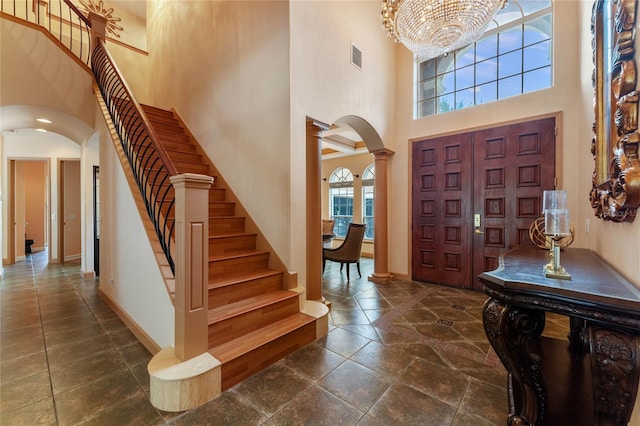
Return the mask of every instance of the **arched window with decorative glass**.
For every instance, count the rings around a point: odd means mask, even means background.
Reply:
[[[372,163],[364,170],[362,177],[362,201],[363,223],[366,224],[365,239],[374,239],[374,181],[375,173],[374,164]]]
[[[352,220],[353,216],[353,201],[354,195],[353,180],[353,175],[348,168],[340,167],[335,170],[331,175],[329,182],[329,206],[331,219],[335,220],[334,233],[337,237],[345,237],[349,224]]]

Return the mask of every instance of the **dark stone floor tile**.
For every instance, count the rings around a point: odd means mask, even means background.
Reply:
[[[449,425],[453,419],[456,412],[455,408],[434,398],[403,384],[396,383],[387,391],[369,411],[368,414],[384,424],[435,426]]]
[[[332,310],[330,314],[333,320],[333,323],[337,326],[348,324],[361,324],[366,325],[371,323],[370,319],[361,309],[357,308],[350,310]]]
[[[398,378],[399,381],[421,392],[431,396],[450,405],[457,407],[462,399],[467,389],[470,378],[453,370],[442,367],[442,365],[432,363],[419,358],[416,358]]]
[[[425,307],[430,308],[445,308],[451,306],[451,302],[444,298],[436,295],[430,295],[420,300],[420,304]]]
[[[120,347],[118,349],[125,360],[130,367],[137,365],[141,363],[148,364],[152,357],[152,354],[148,351],[144,345],[138,341],[132,344]]]
[[[469,415],[465,413],[458,411],[452,422],[450,426],[498,426],[498,425],[502,426],[506,422],[498,423],[492,423],[488,422],[483,419]]]
[[[448,365],[434,348],[426,344],[422,343],[410,343],[408,344],[396,345],[397,347],[402,349],[421,359],[426,360],[432,363],[444,366],[448,366]]]
[[[12,425],[23,425],[36,426],[34,425],[44,426],[48,425],[55,426],[57,423],[53,402],[53,398],[50,396],[42,400],[28,405],[25,405],[18,409],[11,411],[2,411],[0,418],[2,424],[7,426]]]
[[[20,329],[26,332],[21,332],[17,335],[13,336],[6,334],[2,337],[2,341],[0,345],[0,358],[2,361],[6,361],[41,352],[45,349],[44,339],[43,338],[42,333],[32,332],[34,331],[32,327],[27,327],[27,329]]]
[[[492,368],[487,366],[482,368],[460,369],[459,371],[483,382],[489,383],[506,391],[507,387],[507,380],[508,376],[506,370],[500,364],[497,368]]]
[[[327,334],[324,338],[320,339],[320,342],[324,347],[345,357],[349,357],[367,344],[370,340],[357,334],[338,328]]]
[[[156,409],[151,404],[146,394],[140,392],[127,399],[120,400],[95,414],[78,425],[106,426],[119,425],[151,426],[164,424],[164,420]]]
[[[367,310],[382,309],[386,309],[391,308],[391,304],[384,299],[376,298],[358,298],[357,301],[362,310]]]
[[[72,361],[56,368],[51,368],[51,378],[54,396],[71,388],[84,385],[93,381],[99,379],[107,373],[111,374],[120,371],[127,371],[127,366],[118,352],[114,349],[109,349],[102,352],[98,352],[86,358]]]
[[[277,363],[253,375],[234,387],[234,390],[241,394],[269,417],[275,413],[285,405],[295,398],[301,392],[308,387],[312,385],[311,381],[305,378],[283,363]]]
[[[392,379],[364,366],[352,361],[347,360],[321,380],[318,385],[353,406],[365,413],[372,406],[392,383]]]
[[[50,350],[61,345],[73,345],[94,338],[98,339],[100,335],[105,339],[107,336],[103,329],[95,322],[76,324],[70,327],[64,327],[52,329],[49,328],[45,334],[45,342],[48,349]]]
[[[468,314],[464,310],[460,310],[450,306],[448,307],[434,308],[430,308],[433,313],[440,319],[455,322],[468,322],[476,320],[474,317]]]
[[[350,310],[359,307],[358,303],[355,298],[351,297],[338,301],[334,302],[332,302],[332,311],[341,310]]]
[[[362,418],[363,413],[330,393],[316,386],[312,386],[303,392],[293,401],[270,419],[274,425],[310,425],[318,426],[325,425],[329,426],[340,425],[354,425]]]
[[[2,382],[10,382],[17,379],[22,378],[48,370],[46,354],[45,350],[17,358],[11,358],[7,360],[3,359],[0,365],[0,377]]]
[[[504,389],[473,379],[472,378],[467,392],[464,397],[460,405],[460,409],[466,413],[473,413],[474,415],[494,424],[505,424],[508,413],[508,402],[507,393]]]
[[[334,369],[339,365],[344,362],[346,358],[331,351],[319,344],[315,343],[306,346],[293,353],[283,360],[285,364],[300,374],[312,380],[318,380]]]
[[[398,376],[410,363],[415,357],[415,355],[401,347],[384,345],[378,342],[372,341],[351,357],[350,359],[387,376],[394,377]]]
[[[132,375],[127,370],[114,372],[99,379],[55,395],[55,401],[56,409],[60,426],[70,425],[75,424],[88,419],[94,414],[122,401],[132,397],[139,393],[143,393],[139,385]]]
[[[474,341],[487,341],[486,334],[484,328],[483,323],[479,321],[461,322],[456,321],[452,327],[460,334],[467,339]]]
[[[455,342],[463,340],[463,337],[456,330],[449,326],[436,323],[432,323],[430,324],[417,324],[415,328],[417,332],[427,337],[443,341],[451,341]]]
[[[129,367],[133,374],[144,391],[148,395],[150,395],[150,379],[147,367],[147,364],[143,363],[139,363],[131,367]]]
[[[10,382],[2,380],[0,384],[0,412],[7,412],[15,410],[24,406],[38,402],[51,397],[51,389],[48,370],[19,379]]]
[[[48,357],[50,368],[57,368],[72,362],[93,357],[94,354],[109,350],[112,346],[108,338],[105,334],[98,334],[98,335],[75,341],[67,345],[63,344],[57,345],[51,348],[47,348]]]
[[[233,391],[228,391],[223,393],[217,398],[199,407],[184,413],[168,422],[169,425],[176,426],[190,426],[197,425],[218,426],[241,425],[249,426],[262,424],[266,417],[253,407],[250,402],[240,395]]]
[[[381,318],[387,313],[391,310],[389,309],[379,309],[375,310],[365,310],[364,312],[366,316],[370,323],[373,323]]]
[[[135,343],[139,343],[139,341],[135,335],[126,327],[118,330],[113,330],[108,333],[108,336],[111,340],[115,346],[120,347],[130,345]]]
[[[377,332],[375,327],[372,325],[358,324],[353,325],[341,325],[340,328],[352,332],[369,339],[379,341],[380,337]]]
[[[408,322],[413,324],[432,323],[437,321],[438,317],[429,309],[420,305],[414,307],[403,313],[403,318]]]

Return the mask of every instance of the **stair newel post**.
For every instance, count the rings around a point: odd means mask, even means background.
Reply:
[[[385,148],[380,150],[372,151],[375,159],[374,194],[374,211],[375,223],[374,228],[375,232],[374,245],[374,273],[369,277],[369,281],[377,283],[386,283],[392,279],[393,275],[388,272],[388,220],[387,216],[388,206],[388,158],[395,152]]]
[[[213,182],[213,177],[195,174],[181,174],[169,178],[175,190],[175,252],[174,256],[175,266],[175,354],[180,360],[185,361],[208,351],[208,210],[209,190]]]
[[[96,47],[98,38],[105,40],[106,38],[106,33],[107,19],[105,16],[90,12],[88,17],[91,24],[91,38],[90,45],[92,49]]]
[[[307,118],[306,125],[306,221],[306,250],[307,254],[306,293],[307,300],[325,302],[322,293],[322,259],[323,255],[322,238],[322,217],[321,204],[322,200],[321,187],[321,166],[322,132],[328,130],[330,126],[315,120]]]

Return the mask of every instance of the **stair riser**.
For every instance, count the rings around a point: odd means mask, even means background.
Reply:
[[[299,309],[299,302],[297,296],[242,314],[233,317],[220,322],[208,325],[208,337],[209,347],[212,348],[257,330],[262,327],[297,313]]]
[[[156,133],[159,138],[159,139],[164,140],[171,141],[188,144],[191,143],[190,139],[186,135],[179,133],[174,133],[161,131],[160,129],[156,129]]]
[[[225,237],[211,238],[209,240],[209,254],[214,256],[219,254],[236,252],[238,251],[255,249],[256,245],[256,234],[251,235],[242,235]]]
[[[269,253],[259,254],[228,259],[209,261],[209,265],[208,270],[210,279],[215,279],[215,277],[227,274],[230,275],[235,275],[247,272],[253,272],[268,268],[269,258]]]
[[[311,323],[294,331],[233,360],[223,364],[221,369],[222,381],[222,390],[228,389],[253,374],[265,368],[292,353],[311,342],[315,339],[315,323]]]
[[[245,217],[228,217],[220,218],[211,217],[209,220],[209,236],[225,235],[235,233],[239,233],[244,232],[245,228]]]
[[[283,274],[279,273],[274,275],[237,283],[232,285],[216,288],[209,289],[208,294],[208,307],[211,309],[229,304],[237,301],[267,293],[273,291],[281,290],[283,285]]]
[[[171,149],[166,152],[174,162],[178,161],[179,162],[203,163],[202,159],[202,155],[194,153],[184,152]]]
[[[151,122],[155,129],[165,132],[170,132],[178,134],[184,134],[184,129],[180,125],[178,121],[174,119],[173,120],[151,119]]]
[[[235,215],[235,205],[232,203],[218,203],[214,202],[209,204],[209,217],[226,217]]]
[[[179,142],[171,140],[160,138],[161,142],[165,148],[169,149],[178,150],[184,152],[196,153],[196,146],[188,142]]]
[[[190,173],[208,175],[209,173],[209,169],[208,165],[204,164],[191,164],[186,162],[178,161],[174,161],[174,164],[179,173]]]
[[[213,185],[210,189],[209,194],[209,201],[225,201],[226,199],[226,190],[223,188],[217,188],[215,187],[216,183],[215,179]]]

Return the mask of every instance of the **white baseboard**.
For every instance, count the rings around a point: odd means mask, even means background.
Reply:
[[[73,255],[69,255],[64,257],[64,262],[69,261],[81,259],[81,254],[75,254]]]

